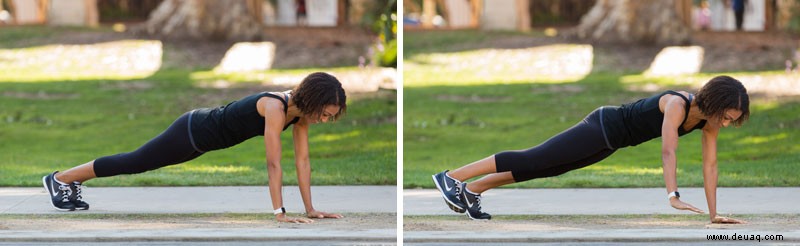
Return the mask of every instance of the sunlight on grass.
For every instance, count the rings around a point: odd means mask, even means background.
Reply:
[[[754,108],[758,110],[763,111],[773,110],[780,106],[780,104],[776,101],[755,100],[751,99],[752,101],[757,103],[751,103],[751,110]]]
[[[745,145],[750,144],[761,144],[777,140],[786,139],[788,136],[788,134],[784,132],[785,133],[772,134],[774,135],[766,136],[747,136],[735,142],[737,144],[741,144]]]
[[[595,171],[599,174],[608,175],[618,174],[635,175],[662,175],[663,171],[661,168],[653,168],[631,167],[611,166],[607,166],[593,165],[595,166],[590,166],[584,169]],[[680,170],[677,171],[680,173]]]
[[[0,49],[0,81],[50,81],[100,79],[132,79],[149,77],[161,68],[163,50],[161,41],[139,40],[123,40],[111,42],[83,45],[49,45],[29,48],[9,49]]]
[[[217,70],[193,72],[190,77],[194,82],[195,86],[202,88],[214,88],[218,89],[235,87],[244,85],[240,83],[251,83],[255,82],[260,83],[265,86],[278,86],[290,88],[300,84],[307,75],[316,72],[324,72],[336,76],[348,93],[359,92],[374,92],[382,88],[389,89],[395,89],[398,83],[397,78],[397,72],[395,68],[351,67],[341,67],[337,68],[314,68],[292,69],[283,69],[259,71],[237,72],[224,73]]]
[[[591,45],[558,44],[522,49],[485,49],[451,53],[433,53],[416,55],[405,61],[405,86],[462,85],[514,83],[545,82],[569,82],[581,80],[592,71],[593,55],[593,49]]]
[[[166,170],[169,170],[169,172],[183,172],[187,171],[191,172],[208,173],[247,173],[255,171],[251,166],[230,166],[232,165],[225,166],[221,166],[213,165],[209,166],[205,165],[180,165],[167,168]]]
[[[190,74],[190,79],[201,82],[216,80],[226,80],[232,82],[272,81],[276,79],[281,80],[298,80],[291,83],[299,83],[305,75],[315,72],[324,71],[322,72],[337,73],[351,71],[357,71],[361,68],[355,67],[340,67],[338,68],[312,68],[290,69],[279,69],[260,71],[234,72],[228,73],[224,73],[212,70],[204,71],[195,71]]]
[[[352,131],[339,134],[320,134],[310,138],[310,141],[315,141],[328,142],[340,140],[357,137],[361,135],[361,131],[355,130],[356,131]]]
[[[740,81],[747,89],[748,93],[762,93],[770,95],[771,97],[784,96],[795,96],[800,95],[800,86],[796,86],[798,80],[800,82],[800,77],[795,74],[788,74],[782,71],[761,71],[757,72],[744,72],[688,74],[668,76],[658,76],[645,74],[629,75],[621,76],[619,81],[626,86],[626,90],[636,91],[653,92],[676,86],[689,87],[695,90],[699,89],[709,80],[717,76],[725,75],[730,76]]]
[[[645,71],[645,75],[666,76],[688,74],[695,74],[699,72],[701,68],[703,60],[704,50],[701,46],[696,46],[682,47],[674,46],[663,48],[656,56],[650,67]]]
[[[214,70],[215,72],[224,73],[236,72],[259,71],[267,70],[271,68],[274,60],[275,52],[275,44],[271,42],[240,42],[235,44],[227,51],[219,65]]]

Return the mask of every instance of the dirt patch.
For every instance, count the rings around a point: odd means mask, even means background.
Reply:
[[[264,215],[260,214],[251,216],[243,215],[229,216],[224,214],[203,216],[189,215],[185,216],[175,215],[168,215],[161,217],[154,215],[120,215],[94,216],[103,218],[77,218],[73,217],[67,218],[56,216],[32,216],[32,218],[5,218],[0,226],[0,230],[23,230],[56,231],[106,230],[113,231],[117,230],[158,229],[170,230],[181,229],[227,229],[246,228],[250,229],[305,228],[348,230],[379,229],[391,229],[396,228],[396,215],[387,213],[383,214],[349,214],[343,219],[318,219],[312,224],[293,224],[276,222],[271,215]]]
[[[403,225],[405,231],[524,231],[581,230],[635,229],[745,229],[771,231],[800,227],[800,215],[740,215],[733,218],[746,220],[748,224],[739,225],[709,224],[706,217],[690,216],[647,215],[635,216],[568,216],[548,215],[546,216],[497,216],[489,221],[472,221],[464,216],[422,216],[405,216]]]

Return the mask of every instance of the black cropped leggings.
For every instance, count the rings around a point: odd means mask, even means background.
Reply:
[[[554,136],[537,146],[524,150],[501,152],[495,155],[496,166],[497,172],[511,171],[515,181],[520,182],[538,178],[557,176],[572,170],[582,168],[600,161],[611,155],[615,150],[610,148],[607,144],[601,123],[601,107],[588,115],[580,122],[568,129]]]
[[[166,130],[140,147],[136,150],[132,152],[113,155],[99,158],[94,161],[94,170],[97,177],[105,177],[123,174],[134,174],[156,169],[170,165],[182,163],[198,157],[204,153],[195,149],[191,142],[189,127],[189,122],[190,112],[187,112],[174,121]]]

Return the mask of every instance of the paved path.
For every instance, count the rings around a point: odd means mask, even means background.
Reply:
[[[78,233],[68,230],[52,231],[4,229],[0,220],[0,243],[47,242],[138,242],[144,244],[151,242],[234,242],[291,243],[299,245],[318,245],[319,241],[344,244],[365,243],[395,244],[398,231],[392,226],[397,210],[396,186],[312,186],[312,196],[315,208],[322,210],[343,213],[391,213],[385,224],[388,228],[339,229],[310,225],[287,225],[283,228],[267,229],[260,228],[178,229],[165,230],[155,228],[82,230]],[[52,208],[43,187],[23,188],[0,188],[0,214],[117,214],[202,213],[272,213],[272,207],[267,186],[253,187],[137,187],[111,188],[89,187],[84,190],[84,197],[91,205],[90,211],[60,212]],[[305,211],[297,186],[288,186],[283,189],[284,205],[291,214]]]
[[[142,213],[270,213],[271,209],[267,187],[150,187],[110,188],[88,187],[85,192],[86,199],[92,203],[92,209],[81,213],[121,214]],[[484,194],[483,206],[486,211],[496,214],[677,214],[686,212],[674,210],[667,205],[665,192],[662,188],[642,189],[495,189]],[[396,230],[367,228],[360,230],[323,229],[310,227],[259,229],[248,228],[211,230],[207,229],[162,230],[143,228],[139,230],[107,230],[83,231],[79,234],[64,232],[52,232],[44,237],[40,231],[22,231],[0,230],[0,242],[39,242],[65,240],[85,242],[158,240],[165,241],[252,241],[275,242],[282,240],[302,241],[329,240],[340,242],[391,243],[397,234]],[[473,231],[422,231],[404,232],[404,238],[408,243],[523,242],[657,242],[677,241],[707,242],[705,236],[713,234],[764,235],[782,234],[785,238],[783,243],[800,243],[800,228],[789,228],[779,231],[760,231],[743,227],[698,230],[676,229],[655,229],[644,227],[633,229],[612,229],[592,231],[556,228],[525,233],[496,231],[477,233]],[[392,186],[314,186],[312,192],[318,209],[346,213],[396,213],[396,189]],[[800,214],[800,187],[785,188],[722,188],[718,190],[720,212],[738,214]],[[0,188],[0,214],[41,214],[64,213],[53,210],[47,202],[47,195],[41,187],[29,188]],[[410,189],[404,191],[404,215],[423,215],[454,214],[445,206],[437,191],[429,189]],[[284,204],[290,212],[300,212],[303,206],[297,187],[284,187]],[[705,198],[702,188],[681,188],[683,199],[705,210]],[[465,223],[481,223],[465,220]]]
[[[417,231],[404,233],[404,243],[411,245],[415,243],[428,243],[432,242],[445,243],[488,243],[492,244],[501,242],[506,243],[562,243],[570,245],[576,245],[582,243],[593,243],[604,242],[614,246],[623,243],[647,243],[668,242],[674,245],[683,245],[687,243],[699,243],[713,245],[728,245],[734,243],[741,245],[758,245],[762,243],[769,245],[777,244],[784,245],[797,245],[800,241],[800,230],[793,228],[777,231],[767,231],[744,229],[651,229],[644,227],[639,229],[574,230],[564,229],[545,230],[530,232],[510,231],[506,232],[492,231],[449,231],[445,232]],[[727,236],[727,240],[710,240],[707,236]]]
[[[564,214],[685,214],[685,211],[676,210],[669,206],[666,192],[663,188],[605,189],[496,189],[485,192],[482,197],[482,209],[491,214],[545,214],[549,215]],[[774,188],[723,188],[717,190],[717,208],[719,214],[800,214],[800,187]],[[449,215],[454,214],[445,204],[439,192],[435,189],[406,189],[403,193],[403,205],[404,215]],[[707,212],[705,194],[702,188],[680,188],[681,199]]]
[[[626,229],[609,228],[588,230],[580,228],[567,228],[560,226],[534,222],[536,229],[526,230],[506,230],[496,226],[481,226],[483,221],[472,221],[454,213],[445,205],[438,191],[434,189],[408,189],[403,191],[404,215],[453,215],[475,225],[476,230],[466,231],[406,231],[403,235],[405,243],[409,245],[420,245],[448,243],[452,245],[467,245],[507,243],[586,244],[655,243],[724,244],[735,243],[751,245],[763,243],[794,244],[800,243],[800,228],[784,228],[772,231],[765,231],[746,225],[718,225],[688,229],[671,229],[655,228],[647,225]],[[499,189],[488,191],[483,195],[482,204],[483,210],[492,214],[598,215],[647,214],[690,214],[685,211],[679,211],[669,207],[664,188],[639,188],[635,189]],[[788,188],[719,188],[717,193],[718,197],[718,212],[724,214],[800,214],[800,187]],[[703,188],[680,188],[682,199],[705,211],[707,207]],[[763,241],[707,241],[708,235],[749,236],[759,236]],[[765,237],[781,235],[783,239],[775,241],[767,241]]]
[[[90,210],[79,213],[117,213],[121,214],[144,213],[272,213],[272,207],[267,186],[246,186],[244,187],[135,187],[113,188],[87,187],[83,193],[83,198],[91,204]],[[316,209],[324,211],[334,211],[344,213],[397,213],[397,193],[395,186],[312,186],[312,198]],[[0,188],[0,214],[38,214],[63,213],[53,209],[43,188],[38,187],[28,188]],[[298,213],[305,211],[297,186],[288,186],[283,188],[283,197],[284,205],[288,212]]]

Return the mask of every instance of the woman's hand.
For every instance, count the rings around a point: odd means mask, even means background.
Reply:
[[[715,216],[711,221],[712,223],[719,224],[746,224],[746,222],[742,220],[732,219],[734,218],[729,218],[721,216]]]
[[[325,212],[314,210],[311,211],[307,212],[307,217],[310,218],[320,218],[318,219],[327,218],[337,218],[335,219],[343,218],[342,214],[328,213]]]
[[[313,223],[314,221],[310,219],[304,218],[296,218],[285,216],[287,215],[282,213],[276,215],[276,220],[280,222],[299,223]]]
[[[679,198],[675,197],[671,197],[670,200],[670,205],[674,208],[680,210],[688,210],[693,212],[702,214],[704,211],[693,206],[687,203],[680,201]]]

